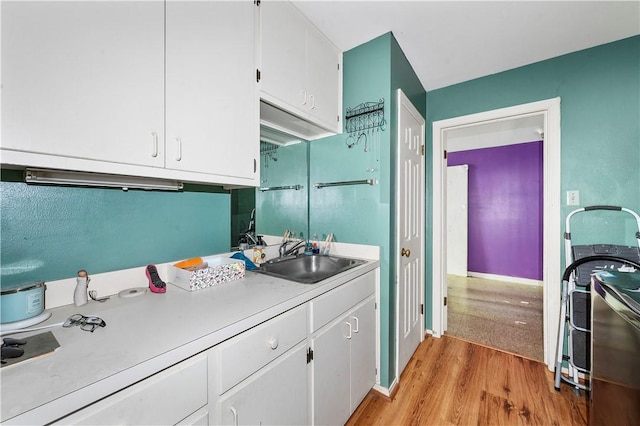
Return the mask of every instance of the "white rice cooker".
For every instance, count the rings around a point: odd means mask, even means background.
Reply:
[[[33,282],[29,283],[21,283],[13,285],[5,286],[1,289],[0,304],[0,322],[2,325],[2,329],[15,328],[20,328],[38,323],[47,319],[50,315],[45,314],[45,294],[46,286],[44,282]]]

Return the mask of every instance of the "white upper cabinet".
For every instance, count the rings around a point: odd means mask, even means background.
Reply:
[[[341,132],[342,86],[342,53],[289,2],[275,1],[262,1],[260,6],[261,20],[261,54],[260,79],[262,100],[275,107],[305,120],[309,125],[296,123],[293,129],[287,129],[286,119],[278,119],[278,114],[268,114],[267,121],[274,117],[274,127],[281,129],[299,131],[299,136],[311,139]],[[266,114],[262,115],[263,122]],[[305,130],[311,134],[304,134]]]
[[[251,1],[229,2],[187,2],[179,0],[171,0],[167,2],[166,17],[166,168],[241,177],[259,174],[254,170],[259,155],[258,112],[255,71],[255,32],[254,12],[256,8]]]
[[[137,2],[100,1],[40,2],[2,1],[2,164],[54,168],[163,178],[206,183],[257,186],[259,182],[259,104],[255,71],[257,7],[251,2],[193,2],[148,0]]]
[[[164,2],[24,2],[2,1],[2,149],[6,149],[73,158],[159,167],[164,167],[163,139],[164,119]]]

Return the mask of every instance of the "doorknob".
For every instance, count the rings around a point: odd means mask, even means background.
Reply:
[[[410,249],[408,249],[402,248],[401,251],[401,256],[403,256],[410,257],[410,253],[411,255]]]

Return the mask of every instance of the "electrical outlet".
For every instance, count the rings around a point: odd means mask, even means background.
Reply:
[[[567,191],[567,205],[570,206],[580,205],[579,195],[579,191],[577,190],[569,190],[571,191]]]

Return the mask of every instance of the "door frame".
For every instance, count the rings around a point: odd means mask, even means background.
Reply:
[[[399,371],[400,337],[400,302],[399,298],[400,290],[400,251],[399,238],[400,240],[399,204],[396,196],[395,203],[395,220],[394,227],[395,239],[394,244],[396,248],[395,252],[392,257],[395,265],[395,307],[396,311],[395,320],[395,380],[390,387],[392,388],[400,381],[401,371]],[[425,188],[426,166],[425,156],[423,153],[422,157],[420,178],[422,181],[423,191],[419,192],[421,199],[416,201],[416,205],[420,208],[418,215],[421,224],[420,241],[421,248],[419,263],[421,266],[418,281],[419,292],[418,299],[424,305],[425,297],[425,286],[420,283],[424,283],[426,278],[425,263],[426,219]],[[402,110],[402,104],[407,104],[410,111],[413,115],[419,117],[422,121],[422,125],[425,130],[422,135],[422,144],[426,152],[426,121],[401,89],[397,89],[397,117],[396,150],[399,149],[402,132],[399,124],[400,122],[399,115]],[[424,310],[422,310],[420,324],[420,342],[424,341],[425,331]],[[396,183],[395,190],[400,180],[400,157],[398,154],[395,159],[396,165]]]
[[[446,160],[443,154],[446,148],[446,132],[453,129],[540,115],[544,117],[543,158],[543,341],[544,360],[550,371],[554,368],[560,306],[560,291],[558,287],[558,281],[561,274],[561,208],[561,154],[560,97],[433,122],[433,149],[432,172],[433,184],[432,297],[432,336],[439,337],[444,333],[445,319],[444,296],[447,283],[446,264]]]

